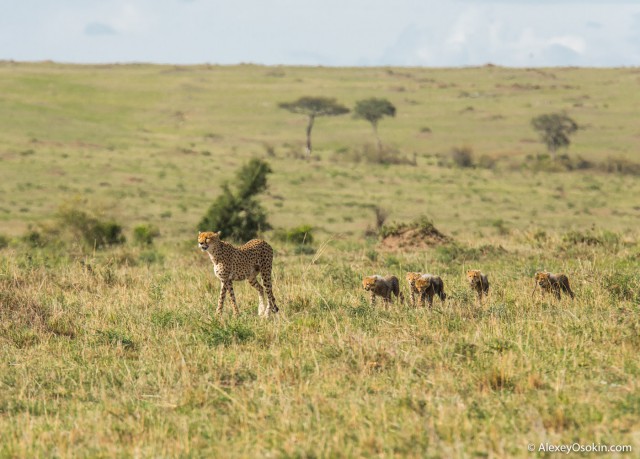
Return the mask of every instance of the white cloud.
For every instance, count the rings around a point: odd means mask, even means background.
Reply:
[[[580,65],[591,66],[638,64],[640,50],[631,46],[624,46],[625,32],[629,33],[632,28],[631,12],[640,10],[640,6],[623,4],[603,15],[601,6],[594,5],[581,6],[571,3],[524,6],[524,2],[517,5],[503,3],[498,6],[488,1],[485,5],[457,3],[459,8],[448,15],[435,16],[425,25],[407,27],[398,37],[395,43],[382,54],[381,62],[400,56],[395,62],[407,65],[430,65],[437,66],[460,65],[481,65],[488,62],[510,66]]]
[[[91,22],[85,26],[84,31],[86,35],[94,36],[101,35],[115,35],[116,33],[115,29],[109,25],[101,22]]]
[[[274,0],[196,1],[174,0],[30,0],[26,2],[13,2],[0,17],[0,59],[36,60],[47,59],[76,62],[139,61],[182,63],[210,62],[226,64],[244,62],[272,64],[347,65],[420,65],[435,66],[480,65],[488,62],[516,66],[543,65],[640,65],[639,28],[640,2],[616,2],[615,9],[605,0],[574,1],[492,0],[481,1],[389,0]],[[96,36],[108,36],[108,40],[96,40]]]
[[[586,49],[586,45],[584,39],[580,37],[576,36],[571,36],[567,35],[565,36],[561,36],[553,37],[547,40],[547,45],[559,45],[569,49],[579,54],[583,54]]]
[[[125,3],[118,8],[115,12],[111,13],[112,17],[112,23],[120,30],[127,32],[144,32],[147,26],[144,16],[140,13],[135,5],[131,3]],[[147,15],[151,12],[147,11]]]

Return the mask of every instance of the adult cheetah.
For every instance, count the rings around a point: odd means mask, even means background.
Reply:
[[[259,302],[258,315],[268,316],[270,312],[279,312],[272,290],[271,275],[272,271],[273,249],[266,241],[254,239],[239,247],[234,246],[220,239],[221,232],[199,232],[198,239],[198,246],[208,254],[214,266],[214,272],[221,282],[221,287],[216,314],[222,313],[226,293],[229,292],[235,314],[239,313],[233,288],[233,281],[248,280],[249,284],[257,290],[259,295]],[[264,284],[264,290],[256,278],[259,273]],[[265,308],[264,295],[265,289],[267,294],[267,305]]]

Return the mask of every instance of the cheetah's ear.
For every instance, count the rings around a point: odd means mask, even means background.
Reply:
[[[219,237],[221,237],[221,231],[219,231],[215,234]]]

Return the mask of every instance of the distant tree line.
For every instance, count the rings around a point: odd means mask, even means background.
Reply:
[[[530,124],[540,135],[541,141],[545,144],[553,159],[556,159],[558,149],[570,146],[569,136],[579,129],[577,123],[566,114],[558,113],[550,113],[533,117]],[[285,109],[293,113],[307,115],[306,140],[306,151],[309,155],[312,151],[311,134],[316,118],[327,116],[338,116],[349,113],[350,109],[340,103],[334,98],[305,96],[291,102],[283,102],[279,104],[280,108]],[[371,124],[376,140],[378,151],[382,151],[382,143],[378,133],[378,123],[385,117],[395,117],[396,107],[386,99],[373,97],[357,101],[353,110],[355,119],[363,119]]]
[[[279,107],[287,110],[293,113],[306,115],[308,119],[306,131],[306,151],[309,155],[312,151],[311,134],[315,119],[324,116],[339,116],[350,112],[349,108],[337,102],[335,98],[315,97],[301,97],[295,101],[280,103]],[[395,106],[385,99],[373,98],[358,101],[354,109],[354,118],[367,120],[372,126],[377,141],[378,149],[382,150],[382,144],[378,135],[377,126],[379,121],[385,116],[394,117],[396,112]]]

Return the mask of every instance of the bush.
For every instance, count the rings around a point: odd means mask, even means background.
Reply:
[[[47,239],[43,236],[41,232],[33,228],[29,228],[29,229],[20,239],[25,243],[31,246],[44,247],[48,243]]]
[[[268,163],[259,159],[252,159],[236,173],[236,191],[232,191],[226,182],[222,187],[222,193],[212,204],[199,224],[199,231],[221,231],[224,236],[240,242],[255,238],[261,232],[271,228],[267,221],[267,216],[266,212],[254,196],[267,189],[267,174],[273,172]]]
[[[115,245],[124,243],[126,239],[122,232],[122,226],[112,220],[102,220],[83,211],[73,208],[62,208],[57,215],[63,228],[68,228],[77,239],[81,239],[89,246],[98,249],[107,246]]]
[[[470,168],[474,167],[474,156],[473,152],[471,148],[466,146],[461,147],[454,147],[450,153],[450,157],[455,165],[461,168]]]
[[[567,155],[559,155],[554,161],[549,154],[540,154],[535,156],[528,156],[529,163],[526,165],[532,170],[542,172],[559,172],[590,169],[594,167],[594,163],[584,159],[578,155],[572,158]]]
[[[566,233],[562,236],[562,242],[564,247],[574,246],[579,245],[598,246],[615,247],[620,241],[620,236],[613,232],[605,230],[601,231],[597,231],[593,228],[586,231],[581,231],[573,230]]]
[[[605,161],[599,164],[599,168],[605,172],[611,173],[615,173],[631,175],[640,175],[640,163],[637,163],[624,158],[620,158],[608,157]]]
[[[313,228],[309,225],[303,225],[289,229],[278,229],[274,231],[273,237],[277,240],[287,243],[300,244],[298,245],[307,244],[312,244],[313,240],[312,230]]]
[[[142,224],[135,227],[133,231],[134,242],[139,245],[149,245],[153,244],[154,239],[160,235],[160,231],[155,225],[147,224]]]
[[[0,234],[0,249],[4,249],[4,248],[8,247],[9,243],[9,239],[7,236],[3,235]]]
[[[343,158],[355,162],[365,162],[386,165],[399,165],[403,164],[416,166],[416,155],[414,154],[412,158],[410,158],[404,155],[397,149],[386,146],[382,146],[379,148],[372,144],[364,144],[359,148],[353,149],[336,156],[339,158]]]

